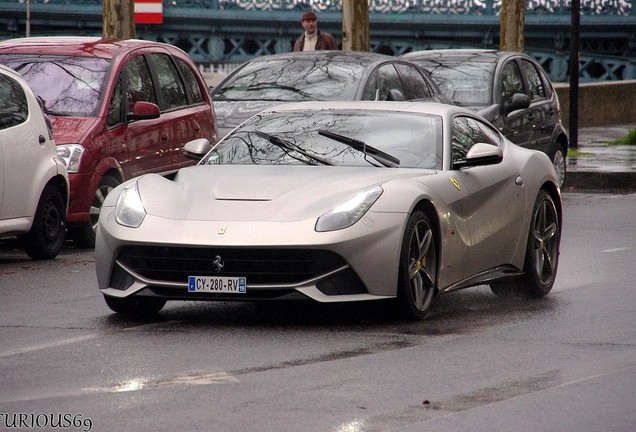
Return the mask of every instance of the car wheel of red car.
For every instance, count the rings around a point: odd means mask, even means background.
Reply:
[[[102,178],[99,186],[96,191],[89,213],[89,220],[81,224],[72,227],[71,232],[73,238],[78,247],[85,248],[94,248],[95,244],[96,230],[99,217],[106,196],[116,187],[121,183],[112,176],[107,175]]]
[[[33,259],[52,259],[58,254],[64,244],[66,233],[66,206],[63,198],[59,190],[53,186],[49,185],[44,189],[35,214],[33,224],[30,231],[23,237],[25,250],[29,257]]]

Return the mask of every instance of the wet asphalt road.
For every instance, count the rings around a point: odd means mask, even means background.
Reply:
[[[460,431],[633,431],[636,427],[636,270],[633,258],[636,248],[636,195],[564,194],[565,217],[559,273],[554,290],[544,299],[532,301],[498,299],[484,286],[436,297],[430,319],[417,323],[400,322],[385,313],[381,303],[324,307],[311,304],[294,304],[263,308],[241,303],[170,303],[154,321],[128,321],[110,313],[97,290],[92,251],[67,248],[55,261],[33,262],[20,252],[0,247],[0,430],[12,430],[21,421],[24,430],[56,430],[55,423],[62,422],[63,430],[124,431]]]

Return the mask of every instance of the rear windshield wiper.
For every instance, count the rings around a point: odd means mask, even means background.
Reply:
[[[298,146],[277,136],[271,135],[261,131],[255,131],[254,133],[258,136],[279,147],[286,151],[287,154],[289,155],[288,151],[293,151],[299,153],[309,159],[320,163],[324,165],[333,165],[332,163],[318,156],[309,153]]]
[[[319,130],[318,134],[340,142],[364,153],[366,158],[367,154],[378,162],[387,167],[396,167],[400,165],[400,160],[393,156],[367,144],[365,142],[361,141],[325,130]]]

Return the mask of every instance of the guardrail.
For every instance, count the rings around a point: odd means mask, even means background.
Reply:
[[[586,83],[579,84],[578,99],[578,127],[601,126],[620,124],[631,124],[636,123],[636,105],[634,101],[636,96],[636,80],[627,81]],[[567,128],[569,118],[570,94],[570,86],[566,84],[556,83],[555,86],[559,99],[562,112],[562,119]]]

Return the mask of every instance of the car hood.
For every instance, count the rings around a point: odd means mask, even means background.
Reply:
[[[139,178],[138,185],[144,207],[149,214],[170,219],[232,221],[267,221],[276,222],[300,220],[318,217],[361,192],[376,185],[381,185],[394,180],[426,176],[435,172],[429,170],[352,167],[223,165],[219,166],[196,166],[180,170],[174,179],[170,180],[158,175],[147,175]]]
[[[219,101],[215,100],[214,105],[219,133],[219,137],[223,137],[241,123],[260,111],[266,108],[283,103],[279,101],[265,101],[261,100],[239,101]]]
[[[66,144],[84,144],[82,141],[86,134],[90,132],[97,120],[96,118],[90,117],[68,117],[50,116],[53,128],[54,138],[57,145]]]

